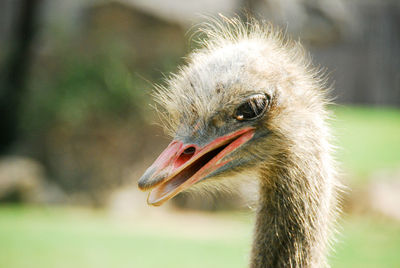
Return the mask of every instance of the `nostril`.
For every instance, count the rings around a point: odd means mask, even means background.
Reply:
[[[186,148],[183,152],[183,154],[194,154],[196,149],[194,148],[196,147],[190,147]]]
[[[186,148],[177,159],[175,162],[175,166],[178,167],[180,166],[189,160],[194,154],[196,150],[196,148],[192,146]]]

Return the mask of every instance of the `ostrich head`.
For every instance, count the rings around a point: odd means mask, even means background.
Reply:
[[[278,172],[274,167],[294,162],[294,158],[324,158],[326,144],[314,140],[328,135],[323,120],[326,116],[323,86],[317,72],[311,67],[301,45],[286,39],[280,32],[274,30],[271,26],[252,22],[247,25],[233,19],[226,19],[222,22],[209,26],[202,30],[208,36],[201,49],[195,51],[189,56],[187,65],[181,68],[178,74],[172,76],[165,87],[161,87],[156,94],[156,98],[163,108],[166,129],[174,139],[139,180],[139,189],[149,190],[148,203],[152,205],[160,205],[181,192],[195,185],[199,186],[229,181],[238,175],[251,173],[261,179],[260,184],[271,185],[280,183],[269,173]],[[311,162],[309,168],[314,168]]]

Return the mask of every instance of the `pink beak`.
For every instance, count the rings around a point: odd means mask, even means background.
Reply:
[[[201,148],[194,144],[185,144],[178,140],[173,140],[150,167],[146,171],[139,181],[139,188],[144,191],[151,190],[147,200],[148,204],[158,206],[162,204],[184,190],[216,171],[232,160],[226,156],[251,139],[254,135],[254,128],[248,127],[218,138]]]

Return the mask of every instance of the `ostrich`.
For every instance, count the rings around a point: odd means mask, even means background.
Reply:
[[[340,185],[337,181],[327,120],[329,113],[326,108],[328,102],[326,82],[320,71],[312,66],[300,43],[292,41],[268,24],[252,20],[244,24],[238,18],[224,19],[207,24],[201,30],[206,36],[203,47],[189,54],[187,65],[180,68],[177,74],[168,79],[166,86],[160,86],[155,94],[156,99],[163,109],[160,113],[166,129],[174,139],[139,179],[138,185],[141,190],[149,192],[147,204],[158,206],[189,188],[202,188],[206,191],[213,187],[227,186],[236,187],[234,181],[245,177],[257,181],[259,188],[254,236],[251,254],[251,267],[327,267],[326,254],[337,209],[337,193]]]

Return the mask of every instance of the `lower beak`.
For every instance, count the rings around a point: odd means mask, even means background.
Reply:
[[[148,204],[158,206],[162,204],[187,188],[210,175],[232,160],[227,157],[229,154],[251,139],[254,135],[254,128],[245,128],[218,138],[203,147],[199,147],[194,144],[185,144],[178,140],[173,140],[150,167],[146,171],[143,176],[139,179],[138,185],[140,189],[146,191],[151,189],[147,200]]]

